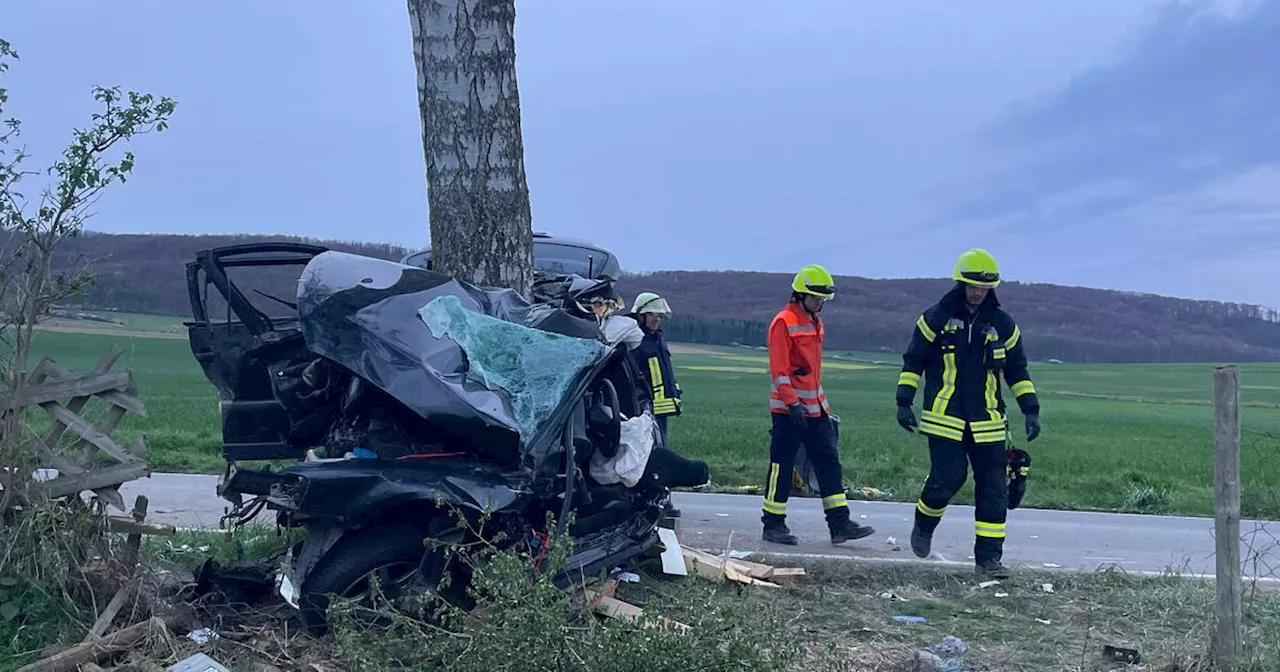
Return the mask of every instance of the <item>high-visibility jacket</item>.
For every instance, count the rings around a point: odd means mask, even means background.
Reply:
[[[677,415],[681,412],[681,389],[675,377],[670,351],[661,330],[646,331],[639,345],[630,352],[646,378],[651,396],[654,414],[658,416]]]
[[[904,355],[896,395],[900,403],[911,404],[923,375],[924,393],[920,423],[920,433],[955,441],[963,441],[966,428],[971,432],[975,443],[1005,442],[1007,421],[999,377],[1003,376],[1024,414],[1039,413],[1038,397],[1028,371],[1027,359],[1019,327],[1010,315],[1001,309],[993,290],[976,313],[971,314],[966,304],[964,286],[957,286],[917,319],[908,347]]]
[[[776,414],[786,414],[790,405],[801,403],[808,417],[819,417],[831,410],[821,383],[822,346],[825,335],[825,328],[820,318],[810,314],[798,303],[792,301],[773,318],[767,336],[770,376],[772,380],[770,399],[770,411]]]

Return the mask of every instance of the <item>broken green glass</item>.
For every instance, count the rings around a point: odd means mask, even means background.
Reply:
[[[449,337],[459,345],[466,354],[469,364],[467,377],[489,389],[505,391],[509,397],[517,426],[523,440],[530,440],[541,427],[541,423],[559,406],[575,377],[605,354],[608,348],[603,342],[567,336],[528,327],[464,308],[456,296],[446,295],[433,300],[419,310],[419,315],[436,338]]]

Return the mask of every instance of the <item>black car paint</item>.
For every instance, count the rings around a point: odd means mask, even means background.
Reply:
[[[591,499],[588,494],[572,493],[574,483],[581,481],[589,450],[574,456],[573,478],[564,478],[564,464],[554,458],[577,447],[590,448],[582,399],[588,385],[606,375],[616,390],[639,390],[634,365],[621,349],[611,350],[579,378],[568,396],[541,433],[522,443],[510,425],[467,406],[464,395],[444,394],[463,361],[454,344],[422,340],[390,346],[374,331],[358,327],[355,316],[414,314],[414,310],[444,292],[459,297],[475,310],[557,333],[599,338],[598,327],[553,307],[529,302],[508,290],[483,290],[426,270],[294,243],[271,243],[202,251],[187,268],[193,320],[187,323],[193,354],[219,392],[227,469],[219,484],[219,495],[240,506],[243,495],[261,496],[285,524],[305,524],[311,529],[292,567],[299,586],[328,549],[348,534],[371,525],[400,523],[420,517],[438,501],[467,510],[519,514],[531,500],[567,495],[562,511]],[[455,430],[492,449],[488,460],[424,457],[408,460],[364,459],[296,463],[277,473],[241,469],[238,460],[302,459],[308,442],[306,409],[280,401],[293,400],[298,372],[319,354],[352,369],[344,394],[370,384],[427,420],[453,417]],[[580,523],[573,556],[557,581],[565,586],[571,573],[594,572],[646,552],[657,542],[655,530],[660,513],[661,488],[643,487],[627,494],[627,507],[601,508],[595,526]],[[305,266],[298,284],[297,318],[273,319],[255,308],[227,277],[226,267]],[[227,299],[228,321],[211,320],[203,294],[210,285]],[[327,283],[316,277],[314,259],[322,256],[347,267]],[[642,394],[622,394],[621,410],[629,416],[643,412],[649,404]],[[409,377],[411,384],[398,384],[396,377]],[[380,286],[375,278],[397,278]]]

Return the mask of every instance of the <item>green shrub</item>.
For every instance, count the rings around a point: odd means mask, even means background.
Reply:
[[[473,568],[468,592],[478,605],[469,613],[438,599],[423,599],[414,610],[391,611],[387,602],[378,602],[379,626],[368,625],[368,608],[334,599],[329,616],[342,662],[357,670],[444,670],[456,672],[496,672],[514,670],[555,670],[591,672],[634,672],[642,670],[749,670],[761,672],[786,669],[799,653],[794,638],[773,612],[753,609],[733,599],[718,599],[716,587],[689,581],[665,583],[671,596],[649,601],[639,622],[595,616],[576,591],[561,591],[551,579],[567,563],[570,538],[551,536],[541,563],[533,562],[526,546],[502,551],[490,546],[456,555]],[[663,615],[691,627],[686,630],[662,622]],[[421,614],[428,605],[434,615],[429,621],[406,613]]]

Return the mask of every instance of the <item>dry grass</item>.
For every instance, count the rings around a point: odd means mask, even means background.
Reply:
[[[1115,669],[1101,657],[1104,645],[1138,649],[1143,663],[1128,670],[1184,671],[1208,669],[1204,660],[1213,622],[1213,583],[1173,576],[1139,577],[1112,570],[1093,573],[1026,572],[995,586],[981,588],[969,571],[893,565],[870,565],[830,561],[805,565],[811,576],[809,584],[781,591],[723,586],[717,598],[745,602],[746,611],[777,610],[790,615],[787,626],[805,645],[805,660],[794,669],[893,670],[911,670],[914,651],[936,645],[949,634],[967,642],[970,650],[957,657],[966,671],[1096,670]],[[1249,669],[1280,669],[1280,596],[1273,592],[1250,592],[1246,615],[1255,660]],[[644,603],[647,594],[669,592],[670,587],[650,580],[623,588],[636,603]],[[926,623],[906,623],[893,620],[893,615],[924,616]],[[896,599],[880,597],[890,591]]]

